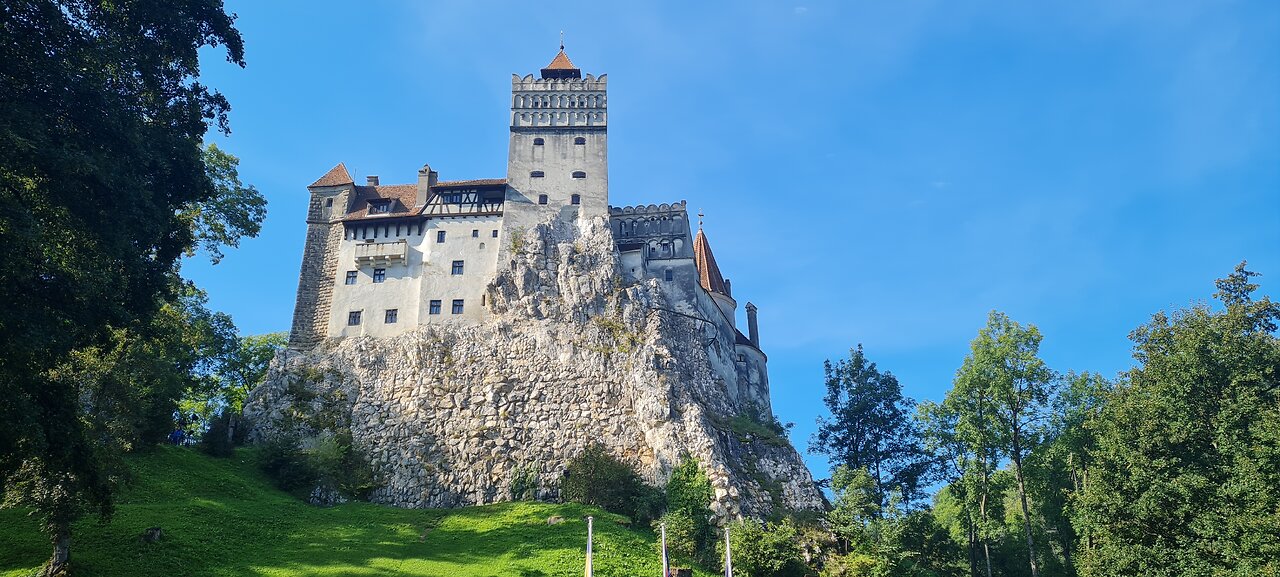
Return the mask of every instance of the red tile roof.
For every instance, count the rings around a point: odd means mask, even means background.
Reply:
[[[705,235],[700,228],[694,240],[694,262],[699,274],[699,282],[706,290],[727,295],[725,284]]]
[[[432,188],[454,188],[472,186],[491,186],[504,185],[507,183],[507,179],[476,179],[472,180],[440,181]]]
[[[565,53],[562,48],[546,68],[548,70],[576,70],[577,68],[570,60]]]
[[[363,186],[355,186],[351,210],[347,215],[347,219],[376,218],[385,218],[389,216],[408,216],[419,211],[415,209],[417,192],[417,184],[400,184],[398,185]],[[375,201],[381,199],[387,199],[391,201],[391,206],[389,212],[372,215],[368,212],[370,201]]]
[[[352,184],[353,180],[346,168],[344,163],[341,162],[312,184],[307,188],[320,187],[337,186],[347,184]]]

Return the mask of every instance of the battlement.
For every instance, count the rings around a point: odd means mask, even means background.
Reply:
[[[607,124],[607,74],[597,78],[589,74],[582,78],[536,78],[530,74],[522,78],[517,75],[512,76],[512,128],[543,128],[547,127],[592,128],[604,128]]]
[[[628,215],[645,215],[676,212],[685,212],[687,204],[683,199],[677,203],[668,204],[664,203],[657,205],[651,204],[620,207],[614,206],[609,206],[610,216],[613,217]]]

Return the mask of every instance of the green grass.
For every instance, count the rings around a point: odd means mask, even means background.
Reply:
[[[595,516],[595,569],[598,576],[658,575],[660,571],[652,531],[627,527],[626,518],[581,505],[521,502],[448,510],[408,510],[356,502],[330,508],[313,507],[273,487],[255,468],[245,451],[230,459],[214,459],[188,449],[165,447],[131,460],[135,478],[119,499],[115,518],[105,525],[92,518],[80,521],[73,528],[72,567],[77,576],[123,576],[232,575],[295,576],[306,575],[486,577],[580,576],[583,572],[586,514]],[[27,576],[39,568],[51,550],[32,518],[17,510],[0,510],[0,577]],[[161,526],[165,536],[159,543],[143,543],[140,538],[146,527]],[[546,521],[552,514],[564,517],[566,522],[550,527]]]

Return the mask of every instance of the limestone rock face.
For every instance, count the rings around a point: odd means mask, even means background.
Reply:
[[[513,483],[534,482],[537,498],[552,499],[566,463],[594,442],[635,467],[650,483],[663,484],[684,455],[696,458],[708,474],[714,493],[713,510],[723,518],[767,514],[776,509],[818,509],[824,502],[797,451],[777,439],[760,440],[732,429],[731,420],[745,409],[730,397],[724,377],[715,371],[709,355],[725,354],[726,343],[708,342],[696,318],[677,314],[654,279],[623,287],[614,241],[604,218],[575,222],[553,222],[515,233],[509,266],[486,288],[492,319],[478,326],[428,325],[396,338],[359,337],[327,342],[307,352],[283,351],[273,361],[266,383],[254,390],[244,408],[256,439],[268,438],[290,428],[316,435],[331,427],[350,427],[354,446],[367,455],[381,483],[371,494],[372,501],[406,507],[451,507],[511,500]]]

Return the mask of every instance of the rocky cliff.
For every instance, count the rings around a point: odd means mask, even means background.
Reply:
[[[564,465],[590,443],[598,443],[634,466],[652,483],[663,483],[684,455],[695,457],[707,471],[715,493],[713,508],[719,516],[764,515],[778,509],[816,509],[823,501],[798,453],[781,437],[768,435],[766,427],[742,427],[750,407],[738,406],[710,359],[733,345],[708,341],[696,316],[680,314],[653,279],[623,287],[614,241],[603,217],[589,222],[546,224],[527,231],[510,231],[510,266],[488,286],[486,299],[494,318],[480,326],[430,325],[394,339],[354,338],[325,343],[307,352],[285,351],[275,359],[266,382],[252,393],[244,411],[259,439],[301,428],[308,435],[325,434],[326,429],[349,426],[355,446],[368,456],[381,482],[371,500],[406,507],[449,507],[509,500],[513,483],[535,480],[539,498],[552,498]]]

